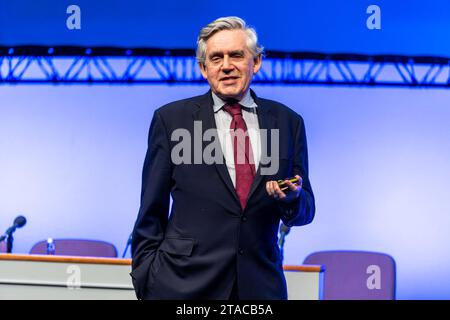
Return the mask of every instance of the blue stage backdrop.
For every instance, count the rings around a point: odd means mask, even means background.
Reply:
[[[0,0],[0,44],[15,45],[23,44],[160,47],[168,48],[193,47],[200,27],[218,17],[226,15],[239,15],[255,26],[260,35],[261,41],[271,50],[338,52],[377,54],[431,55],[450,56],[450,2],[446,0],[423,1],[419,0],[344,0],[289,0],[279,1],[265,0],[256,2],[252,1],[231,0],[226,2],[203,0],[184,1],[176,0],[153,1],[139,0],[69,0],[42,0],[38,1],[26,0]],[[80,10],[80,29],[69,30],[66,25],[66,21],[72,14],[66,14],[67,8],[71,5],[77,5]],[[380,10],[381,21],[379,30],[371,30],[367,28],[367,22],[373,14],[367,11],[370,5],[377,5]]]

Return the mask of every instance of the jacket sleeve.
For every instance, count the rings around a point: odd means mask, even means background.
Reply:
[[[301,192],[299,197],[291,202],[287,203],[278,201],[278,203],[282,213],[281,218],[284,224],[289,227],[296,225],[297,226],[305,225],[311,223],[315,214],[315,201],[308,174],[308,155],[306,135],[305,127],[303,119],[302,120],[301,116],[296,131],[294,145],[294,156],[293,161],[292,176],[299,175],[303,179]]]
[[[148,147],[143,167],[142,180],[141,202],[139,211],[132,235],[131,251],[132,255],[132,271],[131,273],[133,285],[138,299],[142,299],[145,293],[146,287],[151,265],[155,257],[156,251],[163,239],[168,220],[168,215],[170,199],[171,178],[172,170],[170,156],[169,138],[162,119],[158,111],[155,111],[150,127],[148,139]]]

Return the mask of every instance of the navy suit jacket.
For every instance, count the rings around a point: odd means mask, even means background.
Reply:
[[[277,244],[280,219],[288,226],[309,224],[313,219],[315,211],[314,197],[308,176],[308,160],[305,127],[302,117],[289,108],[277,102],[259,98],[251,91],[257,106],[257,112],[260,129],[279,129],[279,168],[273,175],[262,175],[260,163],[244,211],[241,206],[225,163],[174,164],[171,158],[172,148],[180,142],[171,140],[173,130],[182,128],[194,135],[194,121],[202,121],[202,132],[215,127],[212,96],[210,91],[204,95],[170,103],[156,110],[150,125],[148,147],[143,169],[141,203],[132,238],[132,280],[138,299],[228,299],[236,280],[238,299],[287,299],[287,291],[279,249]],[[268,196],[265,186],[266,181],[283,179],[297,174],[303,178],[303,187],[299,198],[288,204],[280,202]],[[170,194],[173,200],[172,208],[169,216]],[[203,148],[211,142],[202,142]],[[271,143],[267,146],[270,154]],[[190,144],[195,148],[193,140]]]

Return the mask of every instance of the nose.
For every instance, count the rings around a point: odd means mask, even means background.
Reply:
[[[223,60],[222,69],[223,72],[227,73],[233,70],[234,66],[231,63],[230,59],[228,55],[225,55]]]

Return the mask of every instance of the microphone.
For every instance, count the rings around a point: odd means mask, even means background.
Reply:
[[[23,216],[19,216],[15,218],[13,226],[10,227],[6,232],[6,234],[12,234],[14,231],[15,233],[16,228],[20,228],[24,226],[25,225],[27,221],[25,217]]]
[[[280,234],[280,237],[278,243],[280,250],[281,261],[283,261],[284,255],[284,248],[285,238],[288,233],[289,233],[291,228],[282,223],[279,230]]]
[[[282,223],[280,227],[280,233],[287,235],[290,231],[291,228],[287,226],[283,223]]]
[[[25,217],[23,216],[20,216],[16,217],[12,226],[7,229],[4,235],[0,236],[0,242],[5,240],[6,238],[7,246],[7,253],[11,253],[12,252],[13,238],[13,233],[17,230],[15,229],[20,228],[25,225],[27,221]]]

